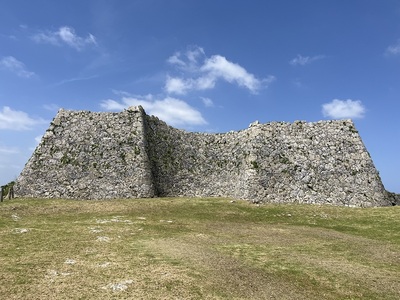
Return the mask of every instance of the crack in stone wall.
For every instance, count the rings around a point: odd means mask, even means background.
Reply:
[[[249,200],[253,202],[306,203],[357,206],[374,206],[391,205],[375,166],[351,120],[289,123],[277,122],[262,124],[255,123],[245,130],[220,134],[196,133],[176,129],[155,117],[146,115],[142,107],[132,107],[120,113],[96,113],[85,111],[70,111],[60,110],[16,182],[15,189],[16,196],[31,197],[90,199],[130,198],[172,196],[206,197],[223,196]]]

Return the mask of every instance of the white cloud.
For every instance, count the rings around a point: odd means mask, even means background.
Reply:
[[[258,79],[252,74],[247,72],[244,68],[237,64],[233,63],[229,61],[224,57],[219,55],[215,55],[210,58],[206,60],[205,64],[201,67],[201,71],[208,72],[205,78],[207,79],[211,79],[211,81],[215,81],[220,78],[221,78],[230,83],[235,83],[250,90],[253,93],[257,93],[263,86],[267,86],[275,79],[272,75],[265,79]]]
[[[32,126],[43,124],[47,123],[47,121],[40,119],[35,119],[30,117],[27,113],[20,111],[12,110],[9,106],[4,106],[0,114],[0,130],[28,130],[32,129]]]
[[[204,97],[200,97],[202,101],[206,108],[207,107],[214,107],[214,105],[213,101],[209,98]]]
[[[176,65],[181,67],[185,67],[186,65],[186,63],[184,61],[180,59],[181,54],[180,52],[176,52],[176,53],[168,58],[167,62],[173,65]]]
[[[322,112],[324,116],[336,119],[356,118],[360,118],[364,117],[366,110],[361,101],[359,100],[352,100],[350,99],[344,100],[335,99],[330,102],[322,105]]]
[[[317,55],[312,57],[308,56],[297,55],[295,58],[289,61],[289,64],[296,66],[298,65],[303,66],[311,63],[318,60],[325,58],[325,56],[323,55]]]
[[[110,111],[114,111],[123,110],[131,106],[129,103],[121,103],[115,100],[111,99],[105,99],[107,100],[102,100],[100,105],[103,108]],[[125,99],[124,97],[123,99]]]
[[[391,55],[399,55],[400,53],[400,40],[399,40],[396,45],[389,46],[386,50],[386,54]]]
[[[191,89],[195,88],[196,82],[195,80],[189,79],[176,78],[168,76],[167,77],[165,86],[165,90],[169,93],[174,93],[180,95],[186,94]]]
[[[201,59],[205,60],[205,53],[203,48],[195,46],[191,47],[189,47],[187,51],[183,54],[180,53],[182,52],[176,52],[175,54],[168,58],[167,62],[177,67],[182,70],[190,72],[197,72],[199,67],[199,60]]]
[[[46,43],[59,46],[65,44],[79,51],[83,50],[87,46],[93,45],[97,45],[96,39],[94,35],[90,34],[86,37],[81,37],[76,34],[74,29],[68,26],[64,26],[55,31],[51,31],[41,32],[33,36],[33,40],[39,43]]]
[[[121,101],[110,99],[102,101],[101,105],[104,109],[113,111],[114,110],[122,110],[128,107],[141,105],[149,115],[154,115],[158,117],[162,120],[173,126],[198,125],[203,125],[207,124],[200,112],[182,100],[170,97],[167,97],[161,100],[155,99],[151,94],[146,96],[126,97],[122,97]]]
[[[0,61],[0,68],[5,69],[14,73],[19,77],[28,78],[34,77],[36,73],[28,71],[24,63],[23,63],[12,56],[6,56],[8,57],[3,57]]]
[[[113,92],[121,98],[121,100],[108,99],[101,102],[101,106],[107,110],[122,110],[130,106],[135,106],[140,105],[144,107],[147,113],[154,115],[174,126],[203,125],[208,124],[199,111],[191,106],[185,101],[172,97],[168,96],[172,94],[179,95],[184,95],[192,91],[197,91],[211,89],[215,87],[218,81],[224,81],[247,89],[252,93],[258,93],[262,88],[266,88],[275,80],[275,76],[269,76],[263,79],[257,77],[238,64],[232,62],[220,55],[206,56],[204,50],[199,47],[195,46],[189,48],[185,53],[177,52],[168,58],[167,62],[174,67],[174,71],[179,72],[179,76],[167,75],[164,88],[167,95],[157,99],[152,95],[142,96],[136,96],[122,91],[114,90]],[[208,98],[201,98],[205,107],[214,107],[213,101]]]
[[[224,57],[220,55],[214,55],[208,58],[206,57],[203,48],[196,47],[189,50],[184,55],[178,52],[169,58],[168,62],[184,72],[185,77],[179,77],[167,76],[165,89],[168,93],[179,94],[185,94],[192,90],[204,90],[214,88],[217,82],[221,80],[246,88],[252,93],[258,93],[260,89],[268,87],[275,79],[274,75],[263,79],[259,79],[238,64],[229,61]]]

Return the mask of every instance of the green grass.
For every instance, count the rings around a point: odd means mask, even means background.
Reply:
[[[128,200],[92,201],[27,199],[7,200],[0,205],[0,293],[4,299],[400,299],[400,207],[371,208],[367,209],[310,205],[256,205],[243,201],[231,203],[230,199],[157,198]]]

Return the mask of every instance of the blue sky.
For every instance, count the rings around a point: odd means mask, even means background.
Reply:
[[[136,0],[116,1],[94,0],[44,1],[0,0],[0,184],[5,184],[17,177],[59,108],[96,111],[120,111],[131,105],[142,105],[149,114],[155,114],[173,126],[191,131],[212,132],[224,132],[243,129],[256,120],[261,122],[302,120],[309,121],[349,118],[353,120],[388,190],[400,193],[399,160],[400,132],[400,0],[281,0],[277,1],[259,0]]]

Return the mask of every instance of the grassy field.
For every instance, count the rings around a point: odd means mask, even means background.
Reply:
[[[165,198],[157,199],[94,201],[15,199],[0,203],[0,298],[5,299],[400,299],[400,207],[372,208],[365,209],[309,205],[256,205],[241,201],[232,202],[228,199],[206,199]]]

